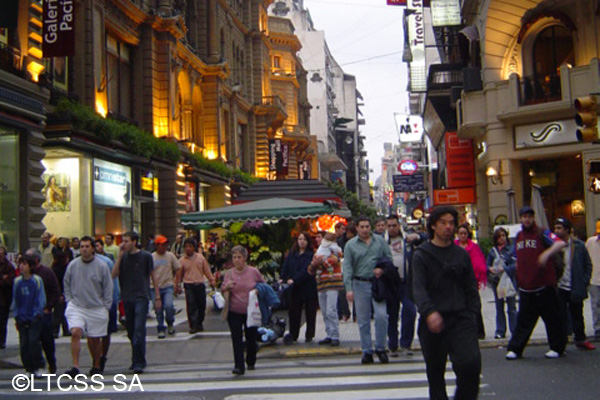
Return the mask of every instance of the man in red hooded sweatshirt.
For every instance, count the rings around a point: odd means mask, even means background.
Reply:
[[[565,351],[566,343],[566,338],[563,331],[557,287],[557,278],[555,269],[550,257],[561,250],[567,244],[546,228],[537,228],[534,217],[534,210],[528,206],[524,206],[519,212],[522,227],[522,231],[518,233],[515,242],[515,254],[517,261],[516,274],[519,291],[519,308],[515,331],[508,345],[506,359],[513,360],[522,356],[523,351],[540,316],[543,320],[546,328],[550,349],[545,355],[546,358],[558,358]]]

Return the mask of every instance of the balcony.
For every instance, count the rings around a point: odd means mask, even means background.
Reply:
[[[556,101],[561,101],[561,89],[560,74],[552,74],[543,77],[535,76],[529,76],[521,78],[520,83],[520,89],[521,103],[524,105],[528,105]]]
[[[16,48],[11,47],[3,43],[0,43],[0,69],[15,75],[22,77],[24,77],[24,74],[19,67],[20,61],[20,50]]]
[[[261,103],[255,105],[256,114],[270,116],[275,121],[279,121],[283,122],[288,116],[285,110],[285,105],[283,101],[280,96],[276,95],[277,96],[263,96]]]
[[[460,106],[458,110],[458,131],[459,137],[478,138],[488,123],[492,123],[496,118],[506,124],[511,125],[518,125],[529,124],[551,120],[573,118],[573,99],[600,91],[600,61],[594,57],[589,64],[571,68],[562,65],[559,74],[535,80],[531,77],[522,77],[513,73],[508,80],[487,83],[486,91],[462,92]],[[490,121],[486,119],[489,112],[488,107],[488,98],[496,113]]]

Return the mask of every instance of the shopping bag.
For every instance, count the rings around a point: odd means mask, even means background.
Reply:
[[[214,310],[217,311],[221,311],[223,308],[225,304],[225,299],[221,292],[219,291],[215,291],[212,296],[213,301],[214,305]]]
[[[247,327],[257,327],[261,326],[262,322],[262,317],[260,309],[257,290],[255,288],[249,292],[249,296],[247,312]]]
[[[497,287],[497,297],[500,299],[504,299],[508,297],[516,296],[516,291],[511,279],[506,272],[501,274],[500,280]]]

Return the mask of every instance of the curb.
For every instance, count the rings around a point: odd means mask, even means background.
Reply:
[[[361,355],[362,351],[360,347],[342,347],[328,348],[325,347],[321,348],[302,348],[282,350],[273,349],[267,352],[263,351],[260,352],[262,357],[269,358],[281,357],[286,358],[317,357],[343,355]],[[483,340],[479,342],[479,349],[506,348],[508,344],[508,339],[494,339],[492,340]],[[547,345],[547,341],[544,339],[530,339],[527,346],[542,346]],[[417,344],[411,348],[415,353],[421,351],[421,346]]]

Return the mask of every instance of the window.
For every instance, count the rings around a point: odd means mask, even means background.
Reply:
[[[555,24],[547,27],[538,32],[533,41],[532,47],[524,46],[525,51],[530,52],[530,64],[525,66],[525,71],[530,71],[531,76],[525,76],[523,80],[524,97],[526,104],[530,104],[539,102],[560,100],[561,96],[560,69],[561,65],[575,65],[574,46],[571,31],[562,25]]]
[[[132,77],[130,59],[130,47],[111,36],[107,36],[107,85],[108,111],[114,114],[120,115],[128,118],[132,117],[131,108],[132,110]]]

